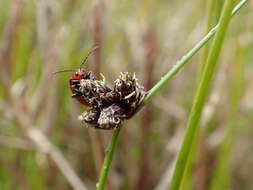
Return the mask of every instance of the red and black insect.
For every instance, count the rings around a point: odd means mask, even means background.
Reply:
[[[132,117],[139,107],[142,101],[146,94],[142,86],[138,84],[138,81],[134,74],[127,72],[120,73],[119,78],[114,81],[114,85],[112,88],[105,84],[105,80],[98,80],[91,72],[84,69],[82,67],[87,60],[89,56],[92,52],[99,47],[95,47],[89,53],[81,64],[80,68],[76,70],[63,70],[54,73],[68,72],[72,72],[72,75],[69,81],[69,85],[72,93],[72,97],[77,99],[80,103],[91,108],[79,116],[79,119],[87,124],[99,129],[113,129],[119,126],[124,119],[128,119]]]
[[[72,98],[76,98],[80,103],[86,106],[91,106],[89,102],[87,100],[83,95],[80,90],[80,80],[90,79],[91,75],[91,72],[84,70],[86,69],[81,68],[73,72],[71,78],[69,80],[69,84],[72,94]]]
[[[89,55],[97,49],[98,49],[98,46],[95,46],[88,54],[84,60],[81,64],[79,69],[75,70],[64,70],[58,71],[52,74],[56,74],[66,72],[72,72],[71,78],[69,80],[69,86],[71,90],[72,94],[72,97],[77,99],[80,103],[86,106],[91,107],[90,103],[89,102],[81,92],[80,89],[80,81],[83,80],[91,79],[95,80],[95,78],[92,74],[91,71],[88,71],[81,67],[87,62]]]

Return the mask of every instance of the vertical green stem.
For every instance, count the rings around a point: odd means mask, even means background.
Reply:
[[[99,179],[97,186],[97,190],[103,190],[106,184],[107,179],[110,167],[113,157],[114,152],[117,144],[118,138],[121,128],[121,126],[119,126],[113,133],[108,149],[106,152],[105,158],[103,163],[103,167],[102,167]]]
[[[199,127],[198,129],[199,122],[201,117],[204,104],[207,98],[208,94],[211,84],[213,75],[215,71],[215,67],[219,56],[229,22],[230,21],[232,8],[233,8],[234,0],[226,0],[224,6],[221,16],[216,35],[215,36],[214,41],[211,47],[210,53],[208,57],[206,66],[204,68],[204,72],[202,76],[198,86],[189,118],[185,135],[182,146],[179,153],[177,161],[170,188],[172,190],[177,190],[179,189],[189,156],[190,151],[194,141],[197,136]]]
[[[218,25],[217,25],[211,29],[195,46],[188,52],[173,66],[171,70],[164,75],[161,79],[149,92],[146,98],[144,99],[143,104],[145,104],[151,100],[163,87],[165,87],[172,77],[176,75],[187,62],[198,52],[198,50],[202,48],[214,35],[215,34],[218,27]],[[240,9],[248,0],[241,0],[235,7],[232,12],[232,16],[236,14]]]
[[[214,35],[217,29],[218,25],[217,25],[192,48],[186,55],[182,57],[170,71],[151,89],[146,97],[143,101],[143,105],[144,105],[150,101],[163,87],[165,87],[172,77],[178,72],[179,72],[182,67],[197,53],[199,49],[205,45]],[[97,190],[103,190],[105,186],[106,183],[109,170],[113,157],[113,153],[114,153],[118,138],[120,131],[120,127],[114,131],[113,134],[105,159],[103,163],[103,167],[102,167],[99,179],[97,186]],[[248,0],[243,0],[233,9],[232,16],[237,13],[240,9],[247,1]]]
[[[197,150],[198,143],[201,143],[201,141],[197,141],[199,140],[196,138],[192,146],[191,151],[189,154],[189,158],[186,164],[186,168],[183,175],[183,178],[181,183],[180,190],[185,190],[189,189],[191,178],[192,180],[191,173],[192,169],[194,160],[195,158],[195,154]],[[217,0],[207,0],[206,5],[206,11],[204,12],[207,12],[206,19],[206,24],[205,33],[207,33],[212,27],[213,23],[215,23],[218,21],[214,20],[214,12],[216,12],[215,5]],[[199,64],[198,81],[201,79],[201,76],[204,70],[204,67],[206,63],[208,56],[209,47],[211,46],[208,44],[207,44],[202,48],[202,52],[201,52]]]
[[[192,187],[192,184],[190,183],[191,179],[191,172],[193,165],[194,158],[197,147],[198,142],[198,138],[194,138],[194,139],[191,150],[190,149],[189,155],[185,168],[181,181],[180,188],[179,186],[180,190],[186,190]]]
[[[214,22],[214,12],[216,12],[215,7],[215,3],[217,3],[216,0],[208,0],[207,3],[207,19],[205,32],[208,32],[212,27],[213,23],[214,23],[218,22],[215,20]],[[206,62],[208,55],[209,46],[208,44],[204,47],[203,47],[200,57],[200,70],[199,74],[201,75],[202,71],[203,73],[204,67],[204,66]]]

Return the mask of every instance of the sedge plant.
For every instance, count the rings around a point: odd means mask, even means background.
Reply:
[[[220,32],[218,40],[217,38],[218,34],[215,41],[219,40],[223,40],[226,28],[227,28],[228,22],[231,16],[232,4],[233,4],[231,0],[227,0],[225,6],[226,9],[223,11],[222,22],[214,27],[187,53],[175,64],[169,72],[164,75],[161,79],[148,93],[143,102],[142,106],[149,102],[156,94],[160,92],[162,88],[166,86],[168,83],[183,67],[215,34],[218,28],[222,28],[222,32]],[[197,133],[196,127],[192,128],[193,127],[188,128],[186,132],[186,140],[184,140],[183,145],[184,145],[181,149],[177,163],[177,166],[174,175],[172,183],[171,189],[179,189],[180,181],[182,177],[187,160],[187,156],[189,152],[191,144],[193,139],[189,139]],[[111,140],[109,144],[101,170],[99,179],[97,185],[97,190],[103,190],[105,187],[109,171],[115,150],[117,144],[120,131],[122,126],[120,126],[114,130]],[[219,44],[220,47],[216,47],[215,53],[215,57],[211,56],[208,62],[212,63],[216,61],[218,57],[222,43]],[[240,9],[248,0],[243,0],[232,10],[232,15],[235,15]],[[200,108],[195,106],[194,111],[194,118],[192,115],[190,120],[194,119],[192,122],[191,126],[195,126],[196,122],[197,121],[195,117],[198,116],[198,121],[200,118],[200,114],[196,115],[196,111]],[[205,69],[211,79],[213,70],[214,68],[209,69],[208,65]],[[201,96],[201,100],[199,103],[203,106],[205,99],[207,95],[207,92],[204,92],[205,96]],[[203,80],[201,83],[202,89],[201,87],[201,92],[204,90],[208,90],[207,86],[203,89]],[[208,77],[205,81],[210,85],[211,80]],[[225,23],[226,27],[224,29],[224,11],[226,12],[225,17]],[[179,165],[183,162],[183,166]],[[185,144],[190,142],[190,145]],[[227,7],[229,3],[229,10]],[[212,65],[211,63],[212,67],[216,65]],[[211,73],[208,72],[212,71]],[[190,133],[190,135],[187,134]]]
[[[189,188],[191,185],[191,176],[192,178],[191,172],[193,165],[194,160],[196,156],[195,156],[198,144],[201,144],[203,139],[205,135],[205,131],[203,127],[201,132],[200,130],[200,132],[199,137],[195,139],[195,141],[193,143],[193,147],[191,151],[194,151],[190,153],[190,157],[188,160],[187,166],[185,170],[180,188],[180,190],[189,189]],[[206,25],[205,32],[208,32],[212,27],[213,23],[216,23],[217,18],[216,20],[215,14],[218,12],[220,12],[217,5],[220,4],[216,1],[218,0],[208,0],[206,4],[206,13],[207,11],[206,18]],[[197,82],[201,79],[201,75],[203,72],[205,64],[207,59],[210,46],[210,43],[204,46],[200,55],[199,66],[199,70],[197,80],[198,78]]]
[[[199,123],[201,118],[204,105],[208,95],[214,73],[224,40],[226,33],[231,17],[231,13],[235,0],[226,0],[222,11],[219,23],[217,30],[217,34],[216,34],[208,56],[206,65],[204,66],[204,70],[198,85],[193,104],[190,114],[185,135],[183,141],[177,160],[176,166],[171,183],[170,190],[175,190],[179,189],[181,184],[183,175],[187,167],[188,161],[192,156],[189,154],[195,151],[191,151],[194,147],[194,142],[197,137],[199,128]]]

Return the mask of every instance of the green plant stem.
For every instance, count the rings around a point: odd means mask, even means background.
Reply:
[[[231,12],[234,4],[234,0],[226,0],[223,9],[217,30],[217,34],[215,36],[214,41],[211,47],[209,56],[208,57],[206,65],[204,68],[204,72],[199,83],[196,93],[191,111],[189,118],[185,135],[177,160],[176,166],[171,183],[170,190],[178,190],[181,184],[183,174],[185,170],[188,159],[190,156],[191,149],[194,141],[197,136],[199,127],[198,128],[199,123],[202,113],[205,102],[208,96],[208,94],[211,84],[213,75],[215,71],[215,67],[218,59],[228,26],[229,22],[231,18]]]
[[[119,126],[113,133],[108,149],[106,152],[105,158],[104,160],[103,167],[102,167],[99,179],[97,186],[97,190],[103,190],[106,184],[107,179],[109,171],[110,166],[113,158],[113,154],[115,150],[117,144],[118,138],[120,132],[121,126]]]
[[[186,55],[182,57],[170,71],[163,77],[161,79],[149,92],[148,94],[143,101],[143,105],[144,105],[150,101],[163,87],[165,87],[172,77],[178,72],[179,72],[182,67],[197,53],[199,49],[205,45],[214,35],[217,29],[218,25],[217,25],[192,48]],[[109,147],[104,160],[102,169],[101,170],[99,180],[97,186],[97,190],[102,190],[104,189],[108,174],[113,155],[117,143],[117,139],[120,131],[120,127],[114,131],[112,137]],[[236,14],[240,9],[247,1],[248,0],[242,0],[233,10],[232,15]]]
[[[195,154],[194,154],[196,151],[198,142],[198,138],[195,138],[192,145],[191,152],[190,150],[189,155],[186,165],[181,181],[180,188],[179,186],[180,190],[186,190],[190,188],[192,188],[191,183],[190,185],[191,177],[189,176],[193,176],[191,174],[191,172],[193,165],[194,158]]]
[[[208,0],[207,3],[207,14],[206,27],[205,32],[208,32],[212,27],[213,23],[216,23],[217,21],[215,17],[214,16],[215,12],[217,12],[218,11],[214,8],[216,7],[215,5],[219,3],[215,2],[218,0]],[[200,57],[200,70],[199,75],[201,75],[201,73],[203,73],[205,63],[206,63],[207,58],[209,49],[209,45],[208,44],[204,47],[203,48]],[[200,78],[200,76],[198,77]]]
[[[186,190],[190,188],[189,186],[191,185],[190,182],[192,178],[191,172],[192,174],[192,169],[196,155],[195,157],[195,154],[198,148],[197,147],[199,143],[203,143],[196,138],[192,145],[191,152],[188,154],[190,155],[186,165],[186,168],[184,172],[183,177],[180,188],[180,190]],[[206,20],[206,26],[205,33],[207,33],[212,27],[213,23],[216,23],[217,21],[214,15],[217,10],[214,8],[216,8],[217,0],[207,0],[206,13],[207,11]],[[199,66],[199,70],[197,80],[198,83],[201,78],[202,73],[203,74],[205,64],[206,64],[207,59],[210,45],[209,44],[211,43],[207,44],[202,48],[202,50],[200,56]]]
[[[143,104],[145,104],[151,100],[163,87],[165,87],[172,77],[179,72],[182,67],[197,53],[199,49],[205,45],[214,35],[218,27],[218,24],[210,30],[194,47],[177,62],[169,72],[165,74],[157,84],[151,89],[146,97],[143,102]],[[242,0],[242,1],[238,3],[235,7],[232,12],[232,16],[236,14],[240,9],[248,0]]]

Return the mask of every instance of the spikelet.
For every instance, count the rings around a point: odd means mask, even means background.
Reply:
[[[113,129],[123,122],[124,119],[129,119],[134,115],[141,104],[146,94],[143,87],[139,84],[137,79],[135,75],[128,72],[124,72],[120,74],[119,78],[115,80],[113,88],[111,88],[105,84],[105,78],[103,81],[97,80],[94,78],[88,79],[84,79],[80,80],[80,86],[79,91],[82,95],[85,100],[90,104],[92,108],[82,114],[79,118],[82,121],[96,128],[103,129]]]

